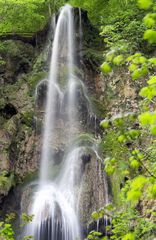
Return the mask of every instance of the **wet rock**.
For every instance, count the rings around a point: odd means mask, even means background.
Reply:
[[[82,155],[83,163],[84,167],[84,171],[82,179],[82,188],[79,206],[80,210],[80,214],[81,224],[87,228],[89,222],[92,222],[91,213],[104,206],[107,201],[108,195],[107,196],[108,193],[106,187],[106,179],[104,174],[102,165],[99,159],[97,159],[96,154],[92,153],[88,155],[87,159],[89,160],[87,164],[86,161],[86,156]]]

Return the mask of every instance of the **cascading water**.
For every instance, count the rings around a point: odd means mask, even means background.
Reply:
[[[53,28],[55,27],[51,58],[49,76],[48,80],[42,80],[37,86],[36,96],[37,95],[42,84],[47,91],[45,110],[43,136],[39,185],[37,191],[34,193],[29,213],[30,214],[34,215],[33,221],[25,229],[24,235],[33,236],[35,240],[72,240],[81,239],[80,227],[78,209],[79,211],[79,203],[83,186],[83,182],[81,181],[82,161],[82,156],[85,152],[86,148],[72,143],[72,139],[78,135],[80,130],[77,105],[79,104],[77,97],[78,91],[82,92],[88,115],[92,117],[92,109],[90,103],[84,84],[77,77],[74,72],[74,55],[75,49],[74,38],[75,34],[74,29],[74,21],[73,10],[70,5],[65,5],[61,10],[56,25],[54,20],[53,23]],[[60,169],[58,176],[54,179],[52,179],[51,174],[56,161],[54,151],[53,144],[58,133],[58,120],[62,119],[64,126],[67,129],[65,138],[66,144],[69,149],[65,154],[62,163],[59,165]],[[82,27],[81,12],[79,8],[79,20],[80,48],[82,48]],[[62,65],[66,70],[64,77],[66,82],[64,87],[62,87],[60,75],[62,71]],[[106,185],[104,188],[106,195],[108,195],[108,190]],[[95,151],[97,159],[99,159],[99,154]]]
[[[72,8],[68,5],[67,5],[62,8],[58,18],[54,36],[48,84],[47,100],[46,104],[42,152],[41,157],[40,182],[38,190],[34,195],[33,202],[30,213],[34,215],[32,223],[27,226],[26,233],[27,235],[31,235],[37,240],[71,240],[80,239],[80,234],[79,223],[76,211],[76,204],[74,195],[74,191],[76,164],[79,153],[79,149],[76,149],[69,153],[63,164],[61,173],[55,182],[52,182],[50,175],[53,163],[53,154],[52,150],[53,134],[55,130],[55,126],[57,121],[57,114],[61,114],[62,109],[63,93],[60,89],[59,84],[59,74],[61,70],[61,61],[63,59],[67,69],[67,82],[68,80],[67,89],[68,97],[66,109],[68,110],[67,117],[67,121],[69,122],[69,126],[73,124],[75,113],[74,114],[75,104],[75,94],[76,84],[74,74],[74,49],[73,38],[74,32]],[[70,129],[67,138],[69,141],[70,133]]]

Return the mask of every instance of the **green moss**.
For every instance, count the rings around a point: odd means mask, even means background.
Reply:
[[[89,61],[87,62],[92,63],[94,68],[97,66],[99,66],[103,61],[103,53],[102,51],[98,51],[94,49],[90,48],[85,49],[82,53],[82,54],[86,61]]]
[[[97,99],[97,98],[92,96],[90,99],[92,104],[93,110],[96,115],[101,117],[105,117],[106,111],[106,107],[98,100]]]
[[[23,123],[29,127],[31,127],[33,123],[34,111],[30,110],[27,111],[23,113],[22,114],[22,123]]]
[[[42,72],[35,73],[31,73],[26,80],[27,80],[28,83],[32,91],[33,90],[34,90],[36,86],[39,81],[45,78],[47,78],[48,73],[45,71],[40,71]]]
[[[5,99],[4,98],[0,98],[0,109],[4,108],[5,104]]]
[[[4,194],[5,195],[7,194],[11,187],[15,185],[15,176],[13,172],[11,173],[9,173],[5,171],[4,171],[0,173],[0,193]]]
[[[20,117],[16,115],[14,116],[10,119],[7,121],[5,121],[4,125],[4,129],[6,129],[11,135],[15,135],[13,134],[15,133],[18,121],[18,117]]]
[[[10,102],[17,99],[17,94],[23,84],[25,80],[24,78],[25,77],[21,78],[14,84],[9,84],[1,85],[0,88],[0,109],[4,108],[5,105],[10,101]]]
[[[7,40],[9,41],[4,41],[0,43],[0,52],[6,54],[9,52],[10,53],[11,51],[12,56],[17,56],[19,54],[19,50],[18,46],[15,41],[11,40]]]
[[[94,139],[92,134],[86,133],[81,133],[75,140],[74,138],[73,144],[79,146],[89,146],[93,145]]]

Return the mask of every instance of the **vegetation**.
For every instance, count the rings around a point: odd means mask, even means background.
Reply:
[[[0,237],[5,240],[14,240],[15,238],[15,233],[13,229],[13,221],[14,221],[16,216],[15,215],[14,213],[9,213],[11,214],[7,214],[4,220],[5,221],[0,221]],[[27,224],[31,222],[33,218],[33,215],[28,215],[24,213],[22,215],[22,223],[20,227],[22,228]],[[27,236],[22,239],[23,240],[28,240],[33,239],[32,236]]]
[[[109,76],[118,68],[124,67],[130,75],[133,83],[140,87],[138,98],[139,111],[132,114],[124,114],[113,117],[107,116],[100,124],[104,132],[100,147],[105,157],[104,164],[104,169],[109,176],[112,188],[113,203],[103,207],[92,214],[92,218],[96,221],[106,216],[112,220],[107,229],[108,236],[103,236],[103,233],[93,231],[88,235],[88,239],[97,240],[97,239],[140,240],[150,240],[154,239],[156,228],[154,220],[155,218],[154,205],[156,198],[156,165],[155,161],[156,147],[156,113],[155,109],[156,99],[156,59],[154,51],[156,44],[156,4],[155,0],[72,0],[67,1],[63,0],[56,1],[54,0],[0,0],[0,14],[1,18],[0,27],[0,33],[1,37],[17,34],[31,37],[34,33],[43,29],[47,23],[50,16],[61,6],[66,2],[72,4],[73,6],[80,7],[88,11],[90,19],[95,26],[100,30],[100,35],[103,39],[104,57],[103,62],[100,69],[104,77]],[[11,222],[13,216],[8,216],[5,220],[0,223],[0,237],[6,240],[14,240],[14,233]],[[7,176],[6,172],[0,173],[0,187],[10,189],[13,175]],[[0,44],[0,67],[4,67],[6,63],[4,57],[8,50],[7,43]],[[28,84],[33,88],[40,77],[46,76],[46,72],[38,72],[28,78]],[[32,122],[33,112],[29,111],[23,114],[24,123],[30,127]],[[77,139],[86,142],[91,141],[90,136],[82,134],[81,138]],[[99,104],[97,99],[99,113],[103,105]],[[26,219],[27,222],[32,219]]]
[[[107,227],[110,232],[110,239],[125,239],[129,240],[142,239],[153,239],[156,231],[154,220],[155,213],[152,208],[152,205],[156,198],[155,190],[156,188],[156,172],[154,155],[155,149],[155,138],[156,134],[155,127],[156,122],[154,106],[155,106],[156,87],[155,74],[155,57],[151,55],[148,44],[146,48],[147,49],[138,48],[139,52],[134,53],[135,47],[131,48],[127,47],[136,36],[138,31],[131,33],[132,37],[129,42],[125,44],[125,38],[121,39],[123,43],[117,46],[120,41],[116,36],[110,38],[111,42],[107,40],[107,46],[109,50],[105,54],[105,61],[101,66],[101,70],[104,74],[108,74],[114,70],[112,69],[123,66],[127,67],[131,75],[132,81],[147,81],[147,86],[141,88],[139,94],[142,98],[139,104],[140,108],[139,112],[134,116],[119,116],[115,119],[107,119],[101,122],[101,125],[105,130],[106,137],[103,146],[108,157],[104,160],[105,170],[114,179],[115,176],[120,174],[120,177],[118,181],[118,189],[121,194],[117,197],[120,203],[120,207],[116,205],[115,207],[111,206],[105,207],[101,217],[101,212],[93,215],[93,219],[99,219],[105,214],[112,218],[111,226]],[[141,35],[143,39],[149,41],[147,42],[155,47],[156,42],[155,35],[156,31],[155,30],[156,23],[155,18],[155,3],[151,1],[138,0],[138,6],[142,9],[146,9],[146,16],[143,18],[144,30]],[[104,26],[101,35],[105,37],[105,34],[110,33],[114,31],[114,26]],[[107,149],[106,147],[110,133],[110,126],[113,126],[114,136],[108,141],[112,141],[111,149]],[[89,239],[96,239],[93,237],[89,235]],[[139,36],[137,44],[141,41]],[[100,239],[100,234],[97,239]]]
[[[64,1],[62,0],[57,1],[53,0],[54,1],[48,0],[0,0],[0,14],[1,18],[0,27],[0,35],[17,34],[19,34],[29,36],[38,31],[44,29],[42,28],[46,25],[47,21],[51,16],[59,7],[63,5]]]

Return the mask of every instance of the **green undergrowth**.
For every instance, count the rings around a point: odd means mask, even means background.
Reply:
[[[9,190],[15,185],[15,176],[13,172],[11,173],[4,171],[3,170],[0,174],[0,194],[7,195]]]
[[[100,149],[105,157],[106,160],[104,161],[105,167],[109,176],[112,172],[112,174],[110,178],[111,185],[112,187],[112,191],[114,203],[118,206],[120,206],[119,191],[120,193],[120,185],[124,178],[125,177],[120,174],[120,169],[124,168],[124,166],[122,164],[127,154],[127,147],[121,148],[120,144],[116,141],[118,137],[117,133],[113,130],[112,131],[110,130],[103,138],[103,139],[100,145]],[[115,162],[117,158],[118,160],[120,165],[119,170],[114,166],[113,170],[108,163],[108,159],[106,158],[108,158],[112,159],[112,163],[113,161]],[[119,161],[121,160],[122,162]]]
[[[35,33],[42,30],[45,26],[53,13],[57,11],[65,2],[64,0],[53,1],[41,0],[40,1],[36,0],[7,0],[5,1],[1,0],[0,3],[0,14],[2,17],[0,24],[0,35],[11,35],[18,34],[28,38],[32,36]],[[22,20],[25,19],[25,21]]]

